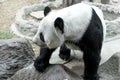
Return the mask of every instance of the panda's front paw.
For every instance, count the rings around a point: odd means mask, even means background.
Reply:
[[[36,70],[40,72],[44,72],[47,67],[49,66],[49,62],[46,62],[42,60],[37,58],[34,63],[34,66]]]

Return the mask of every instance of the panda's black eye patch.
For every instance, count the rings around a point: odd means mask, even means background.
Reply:
[[[40,39],[44,42],[45,42],[44,37],[42,33],[40,33]]]

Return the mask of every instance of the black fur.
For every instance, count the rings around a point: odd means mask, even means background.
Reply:
[[[64,22],[62,18],[58,17],[55,21],[54,24],[55,28],[61,29],[60,30],[63,35],[64,31]]]
[[[38,70],[39,72],[43,72],[49,65],[49,60],[51,56],[52,52],[56,49],[50,49],[46,47],[44,48],[40,48],[40,54],[37,58],[34,63],[34,65],[37,71]]]
[[[80,41],[79,42],[79,46],[84,53],[83,56],[84,61],[85,65],[84,76],[84,80],[99,80],[98,73],[97,75],[98,68],[100,61],[101,57],[100,56],[101,49],[103,40],[103,27],[101,21],[94,10],[93,8],[92,18],[87,30]]]
[[[44,43],[45,42],[44,37],[42,33],[40,33],[39,37],[40,35],[40,41],[41,39]]]
[[[49,60],[52,54],[55,49],[50,49],[46,47],[44,48],[40,48],[40,54],[36,59],[34,63],[34,65],[37,71],[41,72],[45,72],[44,71],[49,65]],[[70,49],[68,49],[64,46],[66,45],[62,45],[60,49],[60,51],[59,56],[64,60],[69,60],[70,56]]]
[[[67,61],[68,60],[70,59],[70,51],[71,53],[70,49],[68,49],[65,45],[64,43],[60,48],[60,49],[59,53],[60,51],[59,56],[60,58]]]
[[[48,7],[49,6],[45,7],[44,12],[44,16],[48,16],[46,15],[52,10]]]

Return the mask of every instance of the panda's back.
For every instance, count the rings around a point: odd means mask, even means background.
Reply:
[[[60,16],[60,17],[72,19],[76,18],[82,18],[84,14],[85,15],[87,15],[85,16],[91,18],[92,13],[92,9],[91,6],[88,5],[83,3],[79,3],[74,5],[73,5],[62,9],[58,11],[59,12],[55,14],[59,16]],[[78,16],[79,16],[80,17],[78,17]],[[84,16],[84,18],[85,18],[85,17]]]
[[[79,3],[74,5],[73,5],[62,9],[55,12],[51,12],[47,17],[47,21],[48,19],[50,23],[52,20],[53,25],[54,23],[54,22],[57,17],[61,17],[64,21],[65,28],[64,26],[65,37],[69,39],[76,40],[80,39],[85,32],[89,25],[89,24],[91,21],[93,14],[93,9],[96,11],[97,14],[100,19],[100,15],[101,15],[103,14],[98,12],[98,14],[97,11],[98,8],[96,8],[94,9],[94,7],[86,4],[84,3]],[[102,15],[101,19],[103,17]],[[82,35],[79,35],[80,34]]]
[[[82,3],[78,3],[78,4],[73,5],[59,10],[54,12],[51,12],[49,16],[52,18],[55,18],[59,16],[60,17],[62,17],[65,21],[68,17],[69,19],[72,18],[73,19],[74,18],[78,18],[79,15],[79,19],[81,16],[81,19],[83,15],[86,15],[86,17],[90,17],[91,19],[92,11],[92,7],[86,4]],[[54,19],[52,19],[52,20],[53,20]]]

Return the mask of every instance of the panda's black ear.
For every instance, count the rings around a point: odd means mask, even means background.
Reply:
[[[60,30],[60,31],[63,35],[64,31],[64,22],[62,18],[58,17],[58,19],[57,17],[54,23],[54,27],[55,25],[56,30]]]
[[[48,16],[47,15],[51,10],[47,5],[44,9],[44,16]]]

